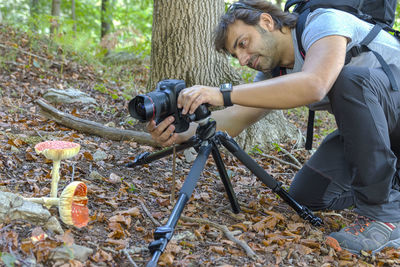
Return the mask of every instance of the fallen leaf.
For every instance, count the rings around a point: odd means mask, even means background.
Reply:
[[[172,253],[167,253],[165,252],[160,256],[159,261],[167,265],[172,265],[174,260],[174,255],[173,257]]]
[[[221,255],[225,255],[224,248],[225,247],[219,246],[211,246],[209,250],[217,253]]]

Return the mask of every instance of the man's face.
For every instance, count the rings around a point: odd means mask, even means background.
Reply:
[[[251,68],[264,72],[267,72],[276,67],[279,62],[279,58],[277,54],[277,44],[276,37],[268,31],[266,26],[262,24],[252,26],[246,24],[240,20],[236,20],[234,23],[228,26],[227,35],[225,46],[226,48],[232,56],[237,58],[242,66],[246,65]]]

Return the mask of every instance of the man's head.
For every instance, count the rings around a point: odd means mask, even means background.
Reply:
[[[283,28],[294,28],[297,20],[297,16],[291,13],[283,12],[280,8],[269,2],[262,0],[241,0],[231,5],[226,13],[222,16],[214,34],[214,44],[217,51],[231,55],[238,58],[240,64],[265,72],[276,66],[280,63],[278,57],[275,53],[278,45],[278,38],[277,32],[283,33]]]

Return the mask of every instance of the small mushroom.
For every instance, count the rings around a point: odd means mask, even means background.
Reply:
[[[48,141],[39,143],[35,146],[35,150],[37,154],[42,154],[48,159],[53,160],[53,167],[51,173],[52,178],[51,185],[50,197],[55,198],[57,197],[58,184],[60,176],[59,173],[60,164],[61,160],[71,158],[76,155],[77,155],[80,149],[80,145],[76,143],[64,141]]]
[[[82,182],[78,181],[74,181],[64,188],[61,194],[60,198],[47,197],[35,198],[23,198],[25,200],[33,202],[47,206],[58,206],[60,218],[64,223],[69,225],[73,225],[79,228],[86,226],[89,220],[89,211],[87,206],[88,202],[87,193],[87,189],[86,185]]]

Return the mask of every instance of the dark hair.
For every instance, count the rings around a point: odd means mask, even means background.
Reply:
[[[227,30],[228,26],[232,24],[237,20],[241,20],[245,23],[249,25],[257,25],[259,22],[260,16],[262,13],[266,13],[270,14],[275,23],[275,29],[278,29],[282,31],[282,27],[286,26],[290,28],[294,28],[296,24],[297,20],[297,15],[288,12],[284,12],[277,6],[271,3],[264,0],[241,0],[231,5],[228,10],[221,18],[214,32],[214,44],[216,51],[224,53],[228,53],[227,49],[225,48],[225,44],[227,36]]]

